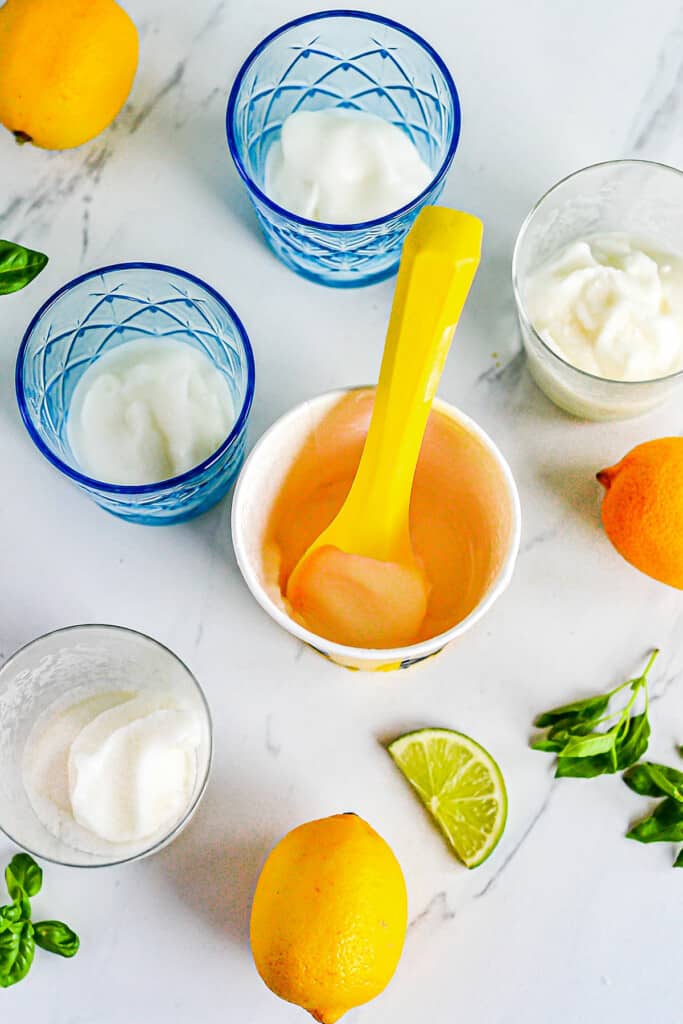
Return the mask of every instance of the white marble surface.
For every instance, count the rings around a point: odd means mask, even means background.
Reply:
[[[376,376],[392,284],[336,293],[293,277],[265,248],[226,150],[222,125],[227,91],[243,56],[271,27],[314,6],[289,0],[126,0],[142,32],[142,63],[128,107],[111,130],[77,151],[49,155],[0,136],[0,235],[46,250],[52,262],[30,289],[0,301],[0,456],[3,473],[0,561],[0,650],[4,656],[39,633],[77,621],[106,621],[138,627],[173,647],[197,673],[208,693],[216,721],[216,760],[207,799],[184,836],[160,856],[126,868],[85,873],[49,867],[37,911],[69,920],[82,934],[82,953],[71,963],[41,955],[28,982],[0,994],[1,1018],[20,1024],[296,1023],[304,1017],[266,991],[253,968],[245,935],[250,895],[263,854],[288,828],[313,817],[354,808],[387,837],[404,866],[410,893],[411,926],[400,970],[384,996],[349,1017],[349,1022],[525,1024],[681,1024],[683,979],[680,968],[681,882],[667,846],[641,847],[622,838],[627,824],[644,805],[617,779],[553,782],[550,759],[527,748],[533,714],[557,701],[600,689],[636,670],[653,644],[664,650],[654,681],[652,756],[670,760],[683,736],[683,611],[681,595],[636,573],[617,557],[600,529],[595,471],[642,440],[683,430],[680,408],[624,424],[583,425],[557,412],[533,386],[518,352],[508,268],[515,234],[530,205],[556,178],[598,159],[637,155],[683,165],[683,9],[678,0],[565,0],[380,2],[372,7],[410,24],[437,45],[457,79],[464,111],[463,135],[443,201],[482,215],[487,229],[484,259],[440,389],[483,425],[506,452],[518,480],[525,515],[522,550],[512,586],[490,615],[460,645],[411,672],[381,677],[346,674],[278,631],[251,599],[236,569],[229,538],[229,500],[193,524],[152,531],[109,518],[57,475],[33,449],[19,421],[12,388],[15,352],[28,319],[48,293],[82,270],[120,259],[159,259],[191,269],[226,294],[243,318],[255,347],[258,381],[250,440],[293,404],[332,386],[365,382]],[[379,744],[387,737],[430,723],[465,730],[494,751],[508,780],[511,813],[503,840],[490,862],[471,874],[452,860]],[[0,838],[3,865],[13,849]]]

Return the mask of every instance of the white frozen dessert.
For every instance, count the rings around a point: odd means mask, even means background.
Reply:
[[[90,835],[111,844],[147,842],[168,832],[184,813],[191,801],[196,779],[196,753],[201,741],[201,728],[197,713],[175,704],[173,699],[159,693],[105,692],[50,708],[40,717],[30,735],[24,753],[24,784],[36,812],[48,829],[75,847],[93,849],[92,843],[81,840]]]
[[[319,111],[297,111],[288,116],[283,123],[280,136],[268,151],[265,175],[265,190],[268,196],[285,209],[308,219],[336,224],[350,224],[380,218],[399,209],[414,199],[428,186],[434,175],[406,133],[387,121],[365,112],[333,108]]]
[[[647,381],[683,370],[683,258],[663,252],[618,232],[575,241],[529,276],[523,296],[528,316],[535,329],[551,349],[572,365],[595,376],[618,381]]]
[[[106,353],[89,366],[74,389],[67,426],[69,443],[79,466],[86,475],[108,483],[127,485],[151,484],[182,474],[208,458],[226,439],[235,420],[233,403],[226,380],[205,354],[180,341],[162,338],[132,340]]]

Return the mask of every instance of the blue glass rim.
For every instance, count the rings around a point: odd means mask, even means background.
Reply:
[[[240,434],[245,426],[252,405],[255,387],[255,365],[253,351],[246,331],[237,313],[222,295],[200,278],[184,270],[165,264],[141,261],[132,261],[108,265],[87,272],[73,279],[54,292],[41,306],[31,320],[24,334],[18,351],[15,368],[15,390],[21,418],[33,442],[46,459],[56,468],[78,484],[110,494],[129,495],[138,495],[170,490],[194,480],[219,459]],[[110,272],[131,269],[139,269],[174,274],[203,288],[226,311],[233,322],[244,348],[247,366],[247,387],[241,409],[229,434],[217,449],[203,461],[180,475],[149,484],[139,485],[119,485],[98,480],[81,473],[66,463],[48,447],[37,432],[29,413],[24,391],[23,372],[26,350],[32,334],[42,317],[58,299],[78,285],[97,276]]]
[[[240,68],[231,89],[226,110],[226,132],[229,150],[237,171],[247,187],[260,201],[276,214],[308,228],[334,232],[343,232],[373,229],[397,218],[420,205],[429,194],[442,180],[448,171],[458,146],[461,128],[461,109],[458,91],[448,67],[433,47],[422,37],[411,29],[396,21],[376,14],[350,9],[333,9],[299,17],[284,24],[267,35],[249,54]],[[426,187],[412,200],[403,206],[379,218],[353,223],[331,223],[307,219],[286,209],[267,196],[253,180],[246,169],[240,157],[234,130],[234,117],[237,100],[243,79],[252,64],[273,41],[288,30],[305,24],[335,17],[346,17],[370,21],[396,30],[411,39],[427,52],[441,72],[448,87],[453,105],[453,128],[447,153],[439,169]]]

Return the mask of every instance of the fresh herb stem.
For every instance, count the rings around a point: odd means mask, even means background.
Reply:
[[[532,743],[532,748],[557,755],[556,776],[587,778],[624,771],[623,780],[638,795],[660,798],[650,814],[635,824],[627,833],[627,837],[642,843],[661,842],[683,843],[683,771],[664,765],[646,761],[637,763],[647,749],[650,733],[648,676],[660,652],[654,648],[641,675],[621,683],[606,693],[560,706],[537,716],[534,724],[546,732]],[[621,709],[610,711],[609,705],[613,698],[628,687],[632,691]],[[683,868],[683,846],[674,861],[674,867]],[[634,713],[642,690],[643,694],[643,711]],[[683,758],[683,746],[678,746],[678,752]]]
[[[594,722],[595,727],[619,716],[621,725],[627,725],[628,716],[636,700],[640,690],[644,688],[645,696],[645,711],[649,711],[649,695],[647,683],[648,674],[660,650],[655,648],[642,675],[634,679],[630,679],[620,684],[608,692],[607,696],[610,700],[625,688],[630,687],[633,692],[631,697],[626,705],[622,710],[608,711]]]
[[[646,751],[650,734],[649,713],[648,676],[659,652],[656,648],[650,655],[643,673],[614,687],[606,693],[555,708],[537,717],[535,725],[548,731],[532,744],[534,748],[557,755],[557,776],[588,778],[603,774],[613,774],[634,764]],[[622,708],[611,708],[610,703],[624,690],[631,690]],[[636,714],[636,706],[643,691],[643,711]]]
[[[646,680],[653,665],[661,650],[657,648],[653,650],[645,669],[641,677],[642,680]]]

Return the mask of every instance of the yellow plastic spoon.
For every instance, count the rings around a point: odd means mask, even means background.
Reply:
[[[442,207],[426,207],[420,212],[404,243],[369,431],[353,484],[338,515],[306,551],[287,580],[287,597],[295,614],[310,630],[340,643],[365,647],[400,647],[413,641],[426,612],[428,587],[413,551],[409,527],[409,510],[414,475],[430,411],[454,332],[479,264],[483,227],[481,221],[472,215]]]

